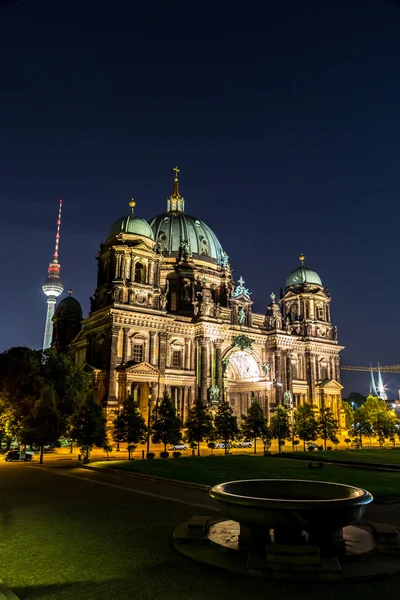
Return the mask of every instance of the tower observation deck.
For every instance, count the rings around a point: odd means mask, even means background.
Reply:
[[[42,290],[47,297],[47,308],[45,328],[43,343],[43,351],[51,346],[53,327],[53,319],[57,297],[62,294],[64,288],[60,278],[60,266],[58,259],[60,233],[62,204],[62,200],[59,200],[59,206],[55,246],[55,250],[53,255],[53,259],[49,264],[48,271],[48,275],[42,286]]]

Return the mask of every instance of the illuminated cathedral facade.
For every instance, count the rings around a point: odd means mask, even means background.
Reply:
[[[227,400],[238,417],[245,414],[253,399],[259,401],[268,419],[279,404],[296,407],[307,402],[317,410],[328,405],[343,425],[339,359],[340,347],[337,340],[337,329],[332,325],[330,307],[331,299],[318,274],[304,265],[304,257],[300,256],[300,265],[290,273],[278,299],[272,294],[264,315],[253,312],[251,296],[242,278],[234,283],[228,257],[213,231],[201,220],[188,215],[179,188],[179,171],[176,167],[173,190],[165,212],[147,222],[135,214],[135,202],[130,202],[131,212],[114,223],[99,251],[97,287],[92,298],[89,316],[83,320],[79,302],[70,295],[59,303],[54,316],[53,347],[66,352],[92,373],[98,397],[110,419],[129,393],[136,397],[146,421],[149,407],[167,390],[181,418],[185,420],[192,404],[199,398],[213,408],[223,399]]]

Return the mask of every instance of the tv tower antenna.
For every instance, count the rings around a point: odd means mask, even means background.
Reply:
[[[57,297],[63,292],[63,285],[60,279],[60,265],[58,261],[59,245],[61,220],[62,206],[62,200],[59,200],[59,206],[55,246],[52,262],[49,263],[48,272],[48,276],[42,286],[43,291],[47,297],[47,308],[45,329],[43,343],[43,351],[51,346],[53,330],[53,319]]]

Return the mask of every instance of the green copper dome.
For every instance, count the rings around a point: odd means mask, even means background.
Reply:
[[[143,219],[137,216],[133,212],[135,202],[131,201],[130,204],[132,212],[129,215],[120,218],[114,223],[110,229],[108,234],[108,238],[117,235],[121,233],[138,235],[154,239],[152,230],[148,223]]]
[[[286,288],[292,286],[301,285],[305,283],[317,285],[322,287],[323,285],[321,279],[317,273],[304,265],[304,256],[300,255],[301,266],[292,271],[288,277],[286,281]]]
[[[219,241],[213,231],[202,221],[194,217],[181,212],[167,212],[153,218],[150,223],[154,236],[155,241],[159,244],[160,249],[164,255],[173,257],[178,255],[183,242],[188,242],[187,247],[190,255],[195,258],[220,264],[223,264],[225,254]]]
[[[228,258],[214,232],[203,221],[184,213],[185,202],[179,191],[178,167],[174,167],[175,174],[173,191],[167,202],[167,212],[159,215],[149,221],[155,240],[164,256],[175,257],[179,255],[180,251],[184,248],[186,253],[194,258],[199,259],[226,266]]]
[[[82,313],[82,309],[79,301],[72,297],[72,290],[68,290],[69,295],[59,302],[56,308],[55,312],[55,316],[60,317],[60,315],[68,314],[70,316],[76,317],[79,321],[83,319]]]

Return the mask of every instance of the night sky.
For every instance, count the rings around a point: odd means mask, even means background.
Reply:
[[[86,315],[96,280],[96,253],[114,220],[129,212],[128,201],[135,196],[137,214],[147,219],[166,210],[166,199],[172,190],[173,166],[179,165],[186,211],[211,225],[229,256],[236,280],[242,274],[258,312],[264,312],[271,290],[278,294],[289,272],[297,266],[300,252],[306,255],[306,265],[316,270],[332,295],[332,317],[338,328],[343,364],[400,363],[398,347],[400,287],[398,237],[400,178],[400,3],[393,0],[289,0],[249,2],[148,2],[85,0],[24,0],[0,3],[1,90],[0,95],[0,196],[2,248],[1,325],[0,351],[17,344],[41,348],[47,303],[41,288],[53,250],[59,197],[64,201],[60,247],[61,272],[65,290],[71,286]],[[368,374],[342,373],[346,391],[368,392]],[[384,379],[396,396],[400,377],[388,374]]]

